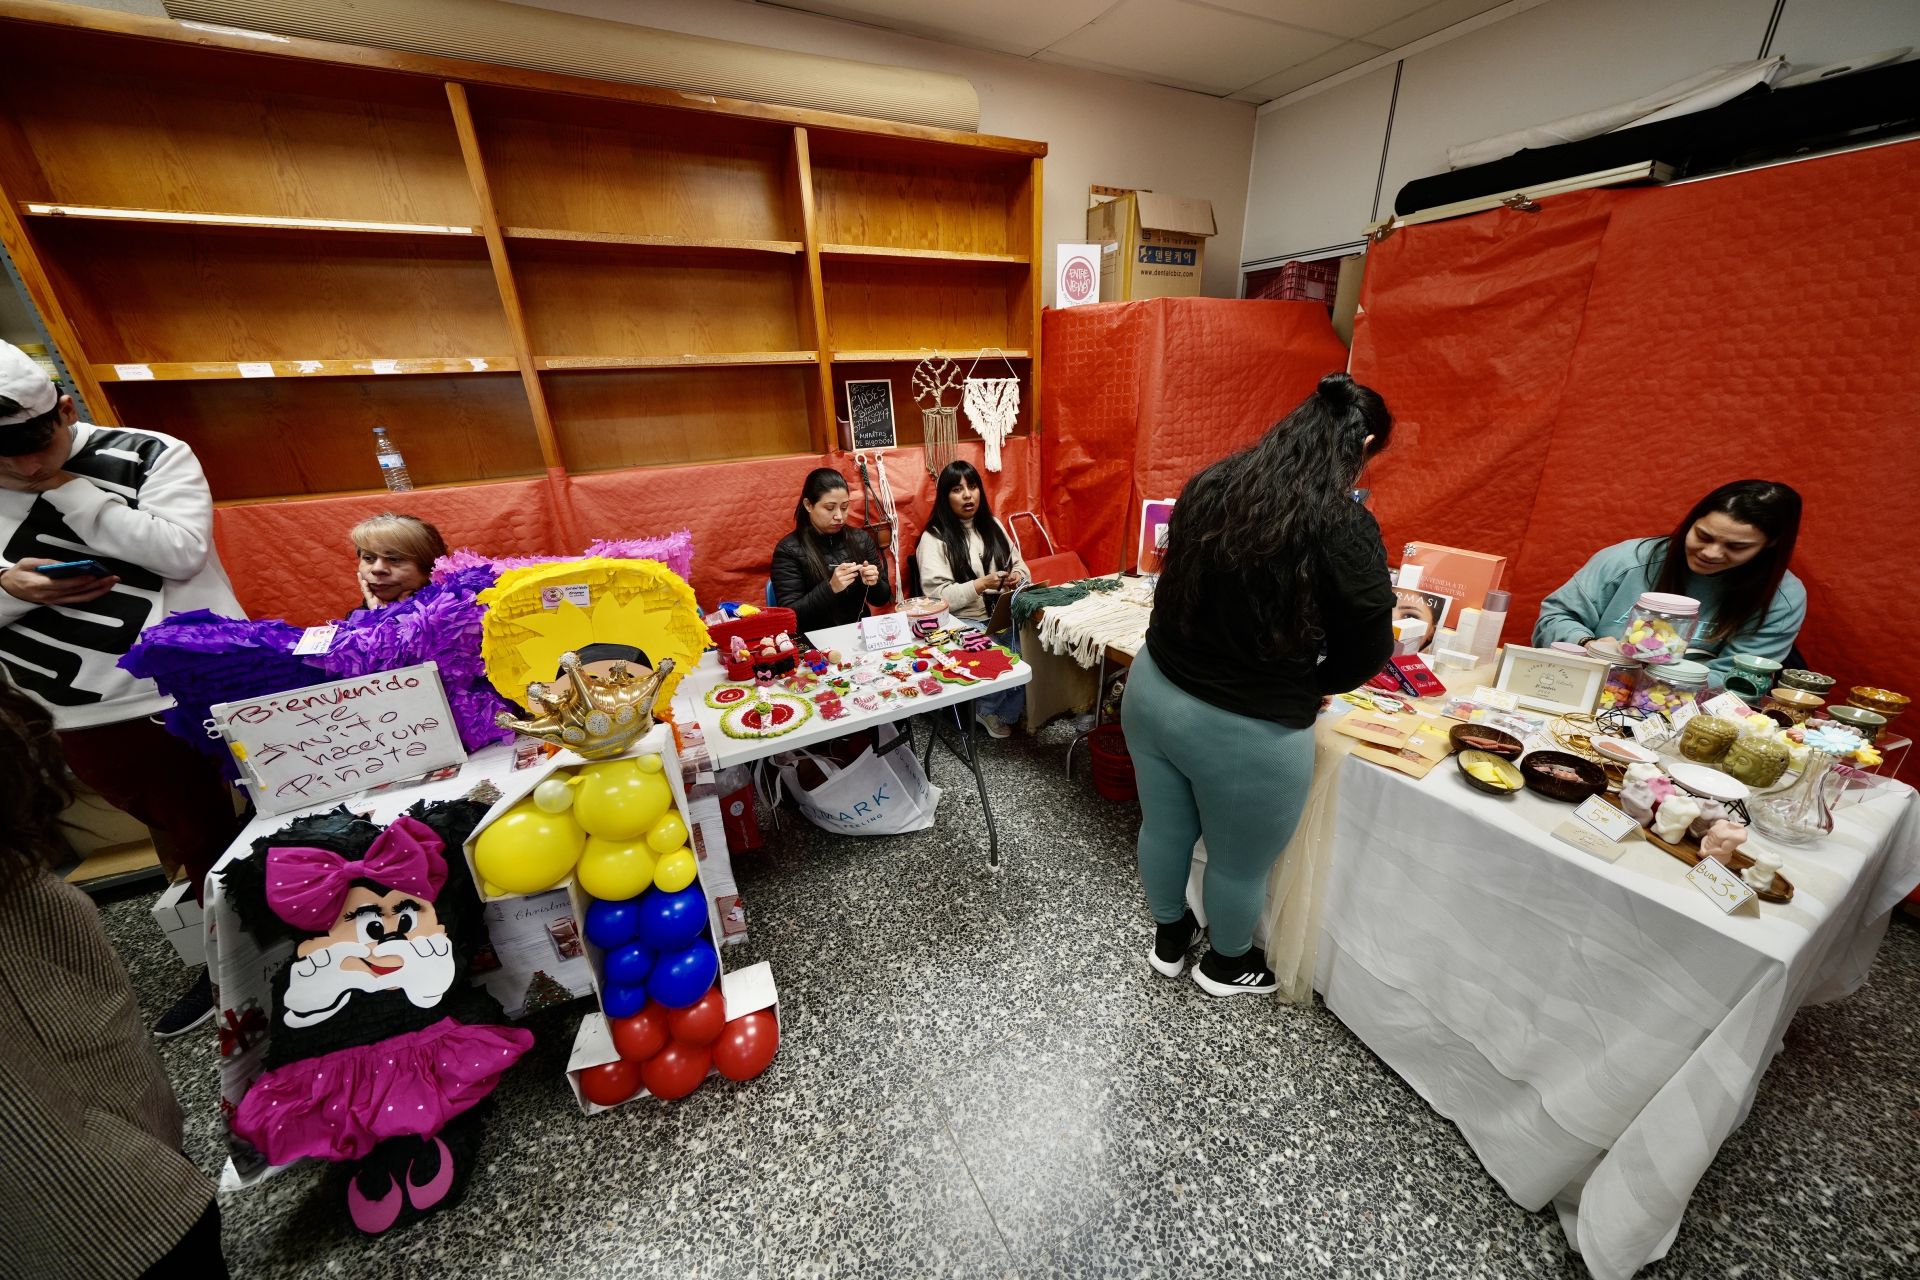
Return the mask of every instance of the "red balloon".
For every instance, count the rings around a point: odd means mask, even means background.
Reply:
[[[643,1079],[640,1064],[622,1059],[581,1070],[579,1080],[582,1093],[587,1099],[601,1106],[615,1106],[631,1098],[641,1086]]]
[[[691,1046],[710,1046],[720,1035],[726,1023],[724,999],[718,985],[712,988],[696,1003],[685,1008],[668,1011],[666,1015],[667,1028],[675,1041]]]
[[[772,1061],[777,1051],[779,1039],[778,1027],[771,1010],[760,1010],[726,1023],[718,1040],[712,1047],[713,1062],[723,1076],[733,1081],[745,1081],[757,1077]]]
[[[712,1065],[712,1053],[705,1046],[690,1046],[671,1041],[667,1046],[639,1066],[642,1084],[654,1095],[665,1100],[677,1100],[694,1092],[705,1079]]]
[[[649,1001],[640,1011],[626,1018],[610,1020],[613,1043],[622,1058],[637,1063],[653,1057],[669,1042],[668,1010],[655,1002]]]

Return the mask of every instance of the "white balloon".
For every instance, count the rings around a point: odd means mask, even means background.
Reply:
[[[543,811],[556,814],[567,811],[573,805],[574,792],[567,780],[559,777],[549,777],[537,785],[533,792],[533,803]]]

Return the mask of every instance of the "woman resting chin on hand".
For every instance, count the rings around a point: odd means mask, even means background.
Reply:
[[[359,522],[350,533],[357,557],[356,577],[362,601],[354,611],[381,609],[409,598],[429,582],[434,563],[448,552],[443,539],[434,525],[411,515],[384,513]]]

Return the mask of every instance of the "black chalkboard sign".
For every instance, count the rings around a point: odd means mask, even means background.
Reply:
[[[856,450],[889,449],[896,446],[897,440],[892,399],[892,384],[890,380],[850,380],[845,384],[852,438],[852,448]]]

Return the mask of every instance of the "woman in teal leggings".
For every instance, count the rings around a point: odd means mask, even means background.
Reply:
[[[1324,696],[1354,688],[1383,668],[1391,652],[1393,595],[1379,528],[1353,490],[1363,466],[1389,440],[1392,419],[1380,395],[1338,372],[1321,379],[1317,391],[1247,450],[1215,463],[1189,481],[1176,504],[1146,643],[1129,676],[1122,721],[1138,779],[1143,818],[1138,845],[1140,875],[1158,929],[1149,962],[1160,974],[1178,978],[1202,930],[1184,899],[1195,841],[1206,838],[1207,860],[1203,891],[1211,946],[1191,973],[1212,996],[1271,993],[1277,979],[1251,944],[1270,869],[1297,827],[1314,773],[1313,723]]]

